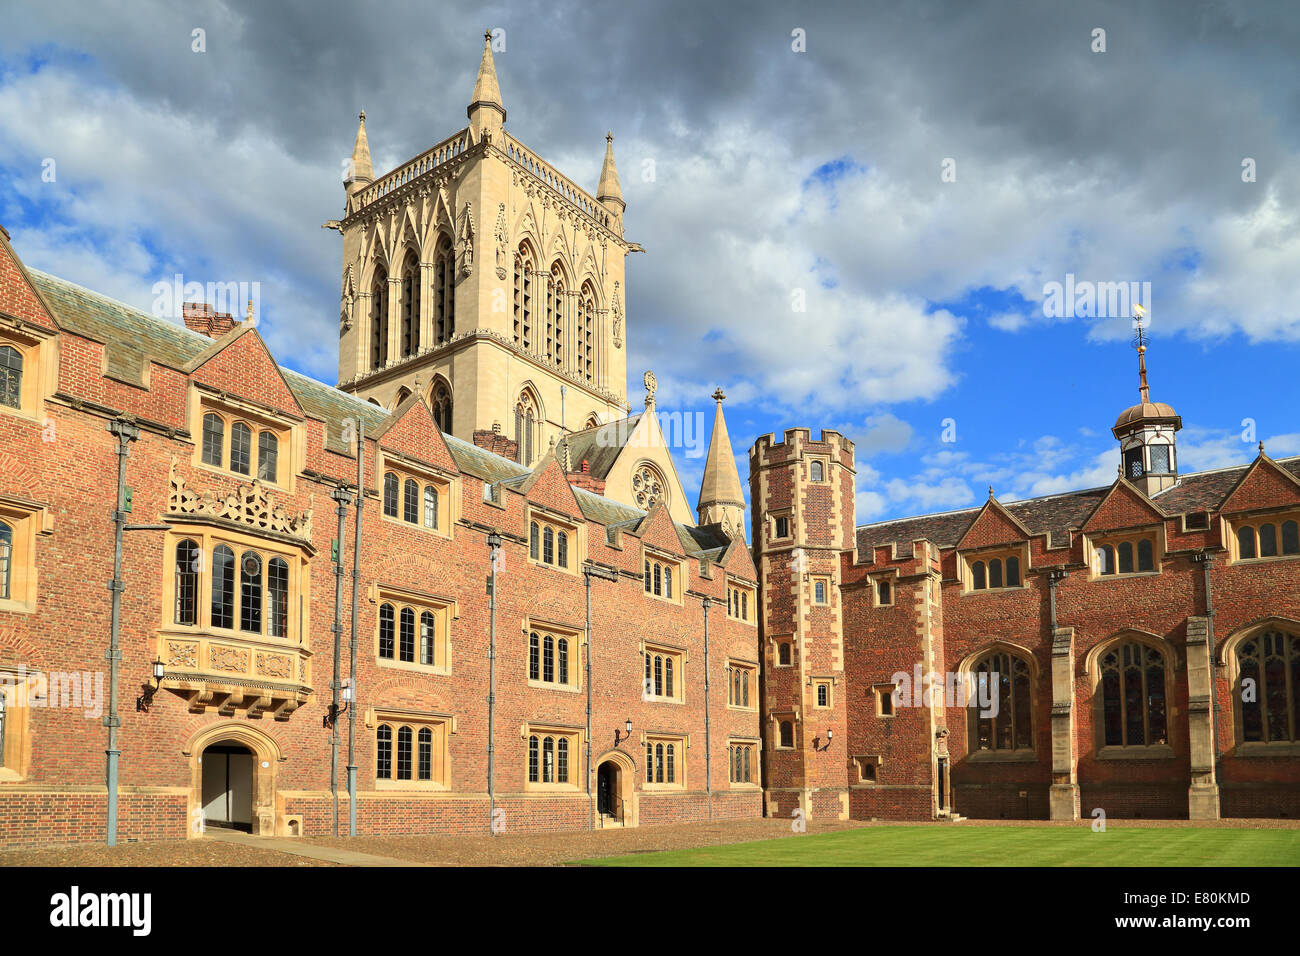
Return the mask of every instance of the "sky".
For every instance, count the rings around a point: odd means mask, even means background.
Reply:
[[[712,418],[711,392],[720,384],[742,483],[754,439],[792,427],[835,429],[856,442],[858,523],[979,505],[992,489],[1004,501],[1111,483],[1120,457],[1108,427],[1139,396],[1129,308],[1064,307],[1055,287],[1132,282],[1148,312],[1151,395],[1181,413],[1181,472],[1247,463],[1260,439],[1274,458],[1300,454],[1300,305],[1295,292],[1300,262],[1300,6],[1290,3],[1150,2],[664,3],[417,3],[49,2],[10,2],[0,37],[0,219],[26,263],[148,310],[159,280],[259,282],[261,331],[281,363],[331,384],[336,376],[341,237],[319,225],[342,214],[342,172],[364,107],[376,173],[390,169],[463,127],[485,30],[491,30],[509,131],[592,193],[610,129],[627,206],[625,234],[647,250],[627,260],[628,399],[639,412],[644,369],[656,371],[659,411]],[[674,455],[692,502],[705,464],[702,444],[688,441]]]

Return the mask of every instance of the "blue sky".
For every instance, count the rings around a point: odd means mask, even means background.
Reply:
[[[719,5],[496,4],[482,7],[412,4],[375,18],[346,5],[312,14],[213,0],[187,6],[18,3],[0,41],[0,217],[27,263],[148,309],[153,283],[172,277],[261,283],[263,332],[284,365],[334,381],[340,249],[338,235],[318,227],[341,212],[339,173],[364,106],[377,170],[391,168],[462,126],[484,27],[506,31],[497,66],[512,133],[592,190],[610,128],[628,205],[626,234],[648,250],[628,260],[629,397],[639,411],[643,370],[657,372],[660,410],[712,415],[711,391],[721,383],[742,479],[753,438],[793,426],[835,428],[858,442],[858,522],[980,504],[990,483],[1003,500],[1110,482],[1119,458],[1108,426],[1138,395],[1128,321],[1044,316],[1045,287],[1065,279],[1150,282],[1152,395],[1182,413],[1182,470],[1240,464],[1255,454],[1246,418],[1275,458],[1300,453],[1300,308],[1294,291],[1300,256],[1300,81],[1293,67],[1300,17],[1286,5],[829,3],[808,11],[757,3],[738,16]],[[678,450],[679,470],[693,500],[704,461]],[[205,30],[206,50],[193,51],[193,29]],[[1095,51],[1094,29],[1106,29],[1106,51]]]

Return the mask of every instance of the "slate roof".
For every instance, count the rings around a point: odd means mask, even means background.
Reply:
[[[61,328],[105,345],[109,374],[143,384],[144,359],[180,370],[215,342],[209,337],[44,272],[28,268],[33,283],[49,303]],[[333,426],[350,418],[359,420],[368,434],[373,434],[390,418],[389,410],[281,366],[286,381],[307,416]],[[606,475],[641,417],[637,415],[570,435],[571,462],[588,459],[590,472],[600,479]],[[458,470],[490,484],[519,484],[532,472],[529,468],[451,435],[443,435]],[[607,527],[637,527],[648,513],[574,486],[575,496],[585,518]],[[716,558],[728,542],[719,531],[676,524],[677,534],[687,555]],[[350,444],[343,443],[341,427],[326,427],[325,448],[350,455]]]
[[[913,540],[928,539],[943,549],[954,547],[970,527],[981,509],[979,507],[858,526],[856,533],[859,560],[874,560],[873,549],[896,543],[899,558],[911,557]],[[1068,531],[1080,527],[1110,490],[1109,486],[1005,503],[1004,507],[1034,534],[1049,534],[1048,546],[1062,546],[1068,543]],[[1189,474],[1181,477],[1176,485],[1151,497],[1158,507],[1172,515],[1198,511],[1215,511],[1250,466],[1244,465]],[[1278,465],[1300,478],[1300,456],[1277,460]]]

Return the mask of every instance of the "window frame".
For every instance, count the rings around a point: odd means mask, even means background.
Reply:
[[[647,731],[641,735],[641,756],[647,760],[640,776],[641,788],[646,791],[682,791],[687,789],[689,735],[655,731]],[[662,763],[660,759],[660,748],[662,748]],[[648,756],[653,752],[653,760]]]
[[[584,755],[583,747],[584,733],[581,728],[559,724],[526,722],[520,730],[523,743],[523,791],[560,792],[573,792],[583,789]],[[560,768],[560,739],[567,743],[567,779],[564,783],[557,780],[546,781],[546,774],[544,741],[547,737],[554,740],[554,776],[558,777]],[[531,741],[535,736],[538,740],[537,751],[537,775],[533,780],[533,753]]]
[[[759,708],[758,663],[750,661],[733,658],[727,660],[724,669],[727,687],[727,709],[745,712],[756,712]],[[740,676],[740,700],[736,699],[737,683],[735,679]]]
[[[1013,546],[1001,546],[960,553],[961,596],[991,593],[1015,593],[1028,589],[1029,551],[1027,544]],[[1005,583],[1010,579],[1009,560],[1016,560],[1018,584]],[[994,575],[993,570],[995,561],[998,569],[997,573],[998,585],[993,583]]]
[[[666,552],[643,545],[641,555],[642,577],[642,596],[680,606],[683,604],[683,594],[685,590],[686,564],[684,560],[671,556]]]
[[[548,621],[526,618],[523,623],[524,673],[527,686],[538,690],[576,692],[582,691],[582,655],[583,647],[582,630]],[[553,679],[547,680],[548,667]],[[562,641],[568,655],[562,653]],[[534,638],[536,638],[536,654],[534,654]],[[549,657],[547,649],[548,638],[550,642]],[[535,661],[537,676],[533,677]],[[561,676],[567,676],[567,680],[561,681]],[[567,664],[563,663],[567,655]]]
[[[202,390],[196,385],[192,390],[191,431],[195,438],[191,466],[210,472],[234,478],[245,484],[257,483],[264,486],[289,492],[294,490],[297,467],[296,454],[298,446],[297,437],[302,423],[288,420],[230,397],[219,398]],[[222,422],[221,464],[215,464],[206,460],[206,423],[209,416],[214,416]],[[249,428],[248,472],[238,471],[233,467],[234,429],[237,423]],[[263,436],[268,432],[275,440],[274,452],[276,475],[274,479],[262,478]]]
[[[44,505],[14,496],[0,494],[0,521],[10,528],[9,552],[7,561],[8,593],[4,594],[3,582],[0,586],[0,612],[29,614],[37,610],[39,572],[36,559],[37,537],[52,535],[53,531],[52,516]]]
[[[449,676],[453,671],[451,623],[459,614],[458,603],[455,599],[390,584],[373,585],[369,597],[375,608],[375,620],[371,653],[378,667]],[[413,613],[414,639],[413,658],[410,662],[401,660],[402,610],[409,610]],[[435,630],[433,646],[434,656],[433,663],[422,663],[423,631],[423,617],[426,613],[433,615]],[[383,632],[382,608],[386,605],[393,607],[393,657],[381,656]]]
[[[452,789],[452,764],[450,738],[457,733],[456,718],[450,714],[418,712],[387,708],[374,708],[366,714],[366,726],[371,732],[371,739],[375,749],[371,764],[371,775],[376,791],[394,790],[407,791],[447,791]],[[411,779],[398,779],[398,759],[399,731],[408,728],[411,732]],[[391,731],[390,769],[391,777],[380,777],[378,765],[380,729],[387,726]],[[419,779],[420,769],[421,732],[426,729],[432,732],[430,777],[426,780]]]
[[[689,663],[686,649],[656,642],[643,641],[640,646],[641,664],[638,672],[641,677],[642,701],[649,703],[686,704],[686,669]],[[656,688],[665,691],[671,680],[673,694],[655,693]],[[656,666],[656,660],[663,663],[662,669]]]
[[[1089,580],[1099,581],[1159,575],[1162,571],[1163,543],[1163,528],[1146,528],[1139,531],[1134,531],[1086,536],[1085,559],[1088,565]],[[1141,569],[1141,546],[1144,542],[1150,544],[1152,567],[1145,570]],[[1123,571],[1124,560],[1123,551],[1128,548],[1128,561],[1132,570]],[[1108,563],[1114,570],[1103,570]]]
[[[1286,551],[1288,525],[1292,528],[1298,545],[1300,545],[1300,511],[1290,510],[1249,517],[1241,516],[1229,521],[1229,532],[1227,536],[1231,564],[1254,564],[1264,562],[1295,560],[1300,557],[1300,550]],[[1262,528],[1271,525],[1275,553],[1264,555]],[[1253,555],[1242,556],[1242,533],[1245,529],[1251,531]]]
[[[585,558],[585,523],[579,523],[530,504],[525,510],[524,523],[524,535],[527,540],[527,557],[531,565],[576,576]],[[559,564],[562,556],[566,563]],[[546,560],[548,554],[552,560]]]
[[[762,782],[761,739],[752,737],[729,737],[727,743],[728,784],[730,789],[751,790],[762,790]],[[737,774],[736,769],[738,756],[740,759],[741,773]],[[742,779],[747,774],[749,779]]]
[[[454,526],[459,516],[458,479],[437,469],[381,449],[376,468],[375,487],[380,503],[379,514],[382,521],[448,539],[453,539]],[[428,526],[426,519],[426,498],[431,487],[436,494],[436,521],[433,527]],[[388,513],[389,476],[396,476],[396,514]],[[408,489],[414,483],[414,520],[407,520],[411,503]]]

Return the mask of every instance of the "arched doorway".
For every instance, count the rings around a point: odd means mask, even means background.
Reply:
[[[255,760],[253,752],[245,746],[228,741],[222,741],[206,747],[199,759],[201,767],[201,803],[205,826],[253,832],[253,787]]]
[[[637,827],[638,811],[634,782],[636,778],[635,764],[627,754],[619,750],[611,751],[599,758],[596,773],[596,801],[599,826],[616,826]]]
[[[222,721],[196,731],[181,750],[189,760],[191,785],[188,806],[188,833],[191,838],[201,836],[206,826],[238,826],[256,835],[275,836],[284,808],[278,800],[276,782],[279,766],[285,759],[276,740],[264,731],[240,721]]]

